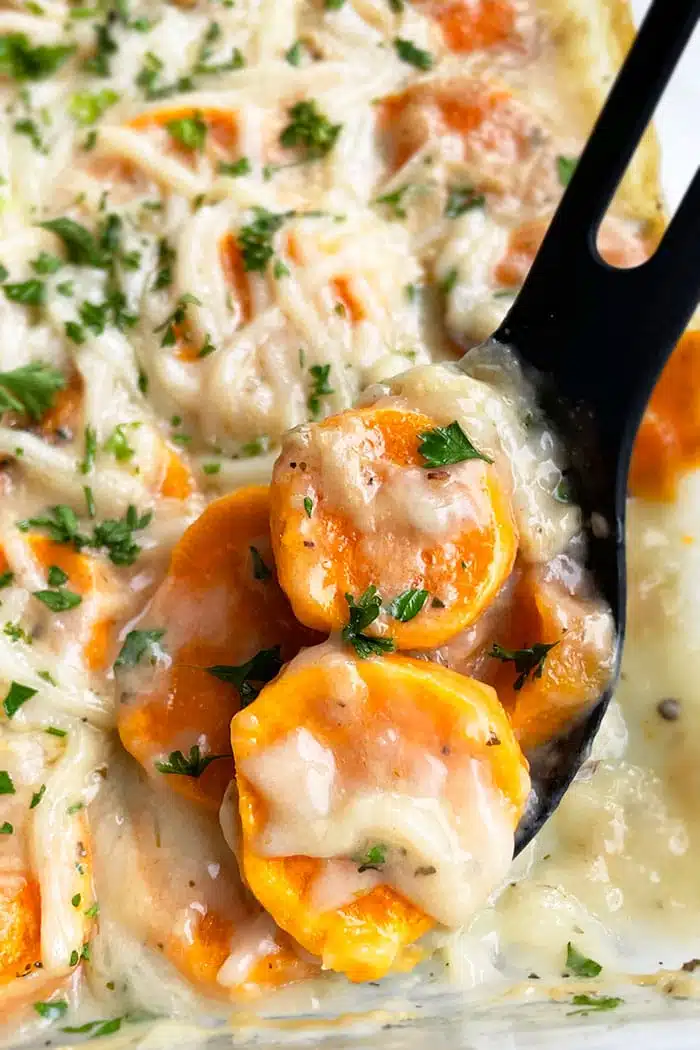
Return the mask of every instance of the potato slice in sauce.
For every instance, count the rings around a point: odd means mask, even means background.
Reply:
[[[513,833],[529,791],[528,769],[493,689],[434,664],[398,655],[364,661],[327,643],[296,658],[276,681],[267,686],[252,705],[232,719],[232,737],[240,802],[243,872],[252,891],[277,923],[330,968],[344,973],[353,981],[377,979],[392,969],[414,963],[420,953],[405,950],[438,921],[450,926],[463,925],[507,872],[513,852]]]
[[[445,466],[431,466],[429,436],[445,432],[427,415],[407,410],[399,399],[388,399],[369,408],[348,411],[319,423],[304,425],[286,436],[274,472],[271,493],[271,528],[279,578],[298,618],[308,626],[330,632],[348,623],[350,598],[357,603],[369,587],[377,587],[385,605],[367,631],[369,635],[390,638],[397,648],[427,649],[441,644],[475,620],[497,592],[513,566],[518,540],[508,496],[496,467],[476,450],[461,461],[445,459]]]

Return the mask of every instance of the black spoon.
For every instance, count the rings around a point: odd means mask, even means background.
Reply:
[[[656,379],[700,300],[700,170],[696,175],[653,257],[636,269],[619,270],[603,262],[596,249],[596,232],[631,158],[699,18],[700,0],[654,0],[582,155],[520,293],[493,339],[514,348],[523,364],[541,375],[540,401],[568,451],[575,478],[576,494],[588,529],[588,566],[616,618],[618,646],[613,680],[586,717],[559,741],[531,759],[533,790],[528,809],[516,832],[516,855],[531,840],[558,805],[588,753],[609,702],[617,675],[625,627],[625,510],[627,479],[633,439]]]

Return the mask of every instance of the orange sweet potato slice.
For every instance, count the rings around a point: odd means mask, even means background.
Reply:
[[[518,541],[509,501],[494,465],[479,458],[440,469],[429,468],[420,449],[424,435],[438,425],[429,417],[389,401],[377,406],[349,411],[294,431],[285,438],[274,472],[271,493],[271,528],[279,579],[300,622],[319,630],[337,630],[349,622],[348,594],[357,600],[371,587],[377,587],[384,606],[366,633],[392,639],[397,648],[428,649],[442,644],[473,621],[496,593],[512,567]],[[410,591],[426,591],[420,610],[410,618],[391,605]]]
[[[465,53],[492,48],[509,42],[518,43],[515,33],[515,12],[511,0],[418,0],[417,7],[436,20],[442,31],[446,46],[453,52]]]
[[[652,500],[669,501],[675,499],[679,482],[683,475],[700,464],[700,331],[689,331],[682,337],[662,373],[645,413],[634,447],[630,475],[630,487],[633,495]]]
[[[241,701],[236,687],[211,675],[205,668],[218,665],[240,666],[261,651],[280,646],[280,660],[290,660],[303,644],[312,644],[317,637],[296,622],[289,605],[276,580],[270,542],[268,489],[263,486],[250,486],[212,503],[184,534],[173,551],[167,575],[138,628],[166,629],[163,643],[173,662],[129,695],[120,707],[118,725],[123,744],[151,775],[160,776],[171,788],[212,808],[218,807],[232,774],[232,759],[215,760],[198,776],[158,774],[154,764],[178,749],[186,756],[195,744],[203,755],[230,755],[229,724]]]
[[[268,832],[280,819],[285,830],[288,815],[278,810],[279,798],[261,789],[261,761],[279,777],[280,791],[292,769],[285,769],[283,754],[301,731],[306,735],[296,754],[311,763],[308,780],[298,767],[294,773],[296,795],[281,804],[295,806],[307,790],[312,800],[324,775],[309,744],[329,756],[334,779],[328,793],[342,808],[325,810],[330,827],[345,820],[343,809],[374,790],[415,802],[414,796],[444,798],[452,813],[465,808],[464,786],[459,774],[478,762],[486,792],[494,792],[510,830],[516,826],[530,788],[526,765],[495,692],[490,687],[428,662],[397,655],[371,661],[344,656],[328,644],[301,655],[243,711],[232,720],[231,733],[236,764],[242,832],[243,868],[249,887],[269,914],[306,949],[322,958],[324,966],[344,973],[353,981],[377,979],[393,968],[417,960],[415,949],[406,957],[405,949],[432,926],[435,920],[389,882],[397,879],[380,871],[387,858],[380,859],[372,886],[345,886],[343,903],[324,906],[318,902],[319,880],[328,877],[331,865],[348,865],[355,880],[365,871],[357,856],[338,857],[328,852],[326,832],[319,831],[319,854],[309,857],[289,843],[289,854],[269,846]],[[421,761],[439,770],[440,787],[429,787],[416,770]],[[405,856],[403,830],[392,825],[399,844],[389,842],[384,848]],[[352,834],[361,839],[366,828],[354,820]],[[411,876],[435,875],[436,868],[412,871]],[[512,846],[509,841],[504,865],[509,864]]]
[[[21,879],[14,877],[9,880],[7,887],[0,889],[0,985],[30,971],[35,963],[41,962],[41,912],[38,882],[32,879]]]
[[[567,591],[563,584],[546,576],[546,570],[529,568],[524,571],[517,585],[510,614],[510,625],[496,643],[511,652],[532,648],[536,644],[552,646],[532,668],[524,678],[512,660],[494,660],[492,682],[509,716],[516,736],[526,752],[556,737],[602,693],[610,677],[614,653],[614,628],[610,611],[601,601],[577,596]]]
[[[56,566],[69,577],[65,585],[71,592],[79,594],[83,599],[91,595],[109,592],[113,586],[109,570],[98,557],[79,552],[66,544],[58,543],[40,534],[32,534],[28,541],[34,556],[41,566],[48,571],[51,566]],[[91,632],[85,644],[83,652],[88,667],[95,671],[105,669],[109,660],[114,622],[110,617],[102,617],[98,615],[92,626]]]

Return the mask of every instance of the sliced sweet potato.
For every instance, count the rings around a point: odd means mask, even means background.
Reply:
[[[47,572],[54,565],[68,576],[64,586],[70,591],[79,595],[84,599],[109,593],[114,587],[110,572],[101,559],[96,556],[77,551],[66,544],[56,542],[41,534],[31,534],[28,541],[35,559]],[[100,615],[98,606],[93,624],[82,651],[89,668],[96,671],[104,669],[108,662],[112,640],[111,634],[114,623],[112,617]]]
[[[546,233],[548,221],[543,218],[520,225],[512,232],[506,253],[496,266],[494,279],[504,287],[519,287],[523,282]],[[602,256],[610,265],[620,268],[632,268],[644,262],[650,254],[651,247],[637,232],[625,227],[621,221],[609,216],[601,225],[598,241],[598,248]]]
[[[11,876],[0,883],[0,985],[31,971],[34,965],[41,962],[41,909],[38,883],[33,879]]]
[[[363,661],[326,645],[300,655],[276,681],[265,687],[255,702],[232,720],[231,734],[237,769],[244,873],[251,890],[275,921],[327,967],[344,973],[353,981],[377,979],[395,967],[413,963],[419,954],[412,949],[407,962],[405,950],[435,923],[420,902],[426,879],[439,879],[449,862],[447,849],[427,865],[414,866],[430,837],[414,830],[413,820],[397,816],[409,805],[413,818],[423,810],[449,812],[461,844],[478,859],[470,877],[459,867],[459,879],[476,882],[469,906],[478,907],[512,859],[512,833],[522,811],[529,788],[526,764],[493,689],[431,663],[397,655]],[[484,796],[492,799],[505,829],[506,844],[490,839],[495,826],[485,821],[469,775],[477,776]],[[378,816],[392,806],[390,819]]]
[[[450,134],[462,141],[462,160],[474,163],[486,181],[475,188],[499,190],[504,179],[502,172],[510,165],[531,162],[538,146],[533,137],[534,118],[502,85],[465,75],[411,85],[404,93],[383,99],[379,110],[380,124],[392,169],[396,170],[404,165],[416,151],[434,139]],[[512,178],[512,170],[505,178]]]
[[[158,131],[167,134],[166,144],[169,151],[188,166],[194,166],[198,155],[204,155],[213,161],[235,159],[239,139],[237,115],[228,109],[209,107],[201,110],[191,106],[168,106],[163,108],[147,110],[130,121],[128,126],[134,130],[146,132]],[[187,124],[191,130],[187,135]]]
[[[675,499],[680,479],[700,462],[700,331],[689,331],[682,337],[663,371],[644,415],[634,448],[630,474],[630,487],[633,495],[652,500],[669,501]]]
[[[514,6],[509,0],[418,0],[416,7],[435,19],[441,28],[446,46],[453,52],[465,53],[502,46],[510,42],[517,46],[519,42],[515,34],[516,22]]]
[[[213,676],[205,668],[218,665],[241,666],[261,651],[279,647],[277,664],[294,656],[303,644],[311,644],[318,637],[297,623],[276,579],[269,537],[269,500],[266,486],[244,488],[211,504],[184,534],[174,549],[167,575],[137,629],[165,629],[163,644],[173,662],[166,668],[149,669],[128,692],[119,710],[119,731],[124,745],[146,770],[179,792],[211,807],[218,807],[232,773],[228,723],[240,704],[240,692],[233,684]],[[170,754],[179,750],[186,758],[194,745],[205,755],[228,756],[210,763],[200,776],[159,774],[155,762],[166,763]]]
[[[493,661],[491,680],[509,716],[516,736],[526,752],[556,737],[602,693],[610,677],[614,653],[614,626],[610,611],[601,601],[577,596],[569,592],[562,583],[546,576],[546,570],[529,568],[523,572],[516,587],[507,631],[494,639],[502,657]],[[523,653],[518,664],[514,657],[519,650]],[[546,651],[537,646],[549,647]]]
[[[435,421],[390,399],[376,406],[350,411],[301,427],[286,436],[274,470],[271,494],[271,529],[279,578],[299,621],[324,632],[339,629],[350,622],[350,600],[357,604],[370,588],[376,588],[383,604],[366,629],[367,634],[391,639],[397,648],[428,649],[442,644],[476,619],[498,590],[513,566],[518,540],[508,498],[495,467],[481,457],[434,469],[421,450],[425,435],[436,430]]]

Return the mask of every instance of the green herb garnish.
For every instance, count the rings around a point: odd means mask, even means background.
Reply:
[[[7,283],[3,285],[3,291],[7,299],[12,302],[19,304],[33,306],[40,306],[44,304],[46,299],[46,288],[45,283],[34,278],[23,282]]]
[[[163,651],[159,643],[166,633],[164,629],[148,629],[146,630],[133,630],[128,633],[118,656],[114,664],[115,669],[125,667],[135,667],[140,663],[143,657],[147,656],[150,663],[154,666]]]
[[[212,762],[222,759],[231,758],[226,754],[202,756],[198,745],[193,745],[187,757],[180,751],[175,751],[170,753],[166,762],[156,762],[155,766],[159,773],[170,775],[181,775],[194,778],[198,778]]]
[[[252,222],[242,227],[239,231],[237,240],[241,253],[245,271],[250,272],[264,272],[274,253],[272,242],[273,236],[280,228],[288,216],[288,213],[273,213],[257,206],[253,211],[255,217]]]
[[[429,52],[418,47],[412,42],[406,39],[400,38],[394,38],[394,46],[396,53],[401,60],[423,71],[427,71],[432,68],[434,61],[433,57]]]
[[[12,680],[8,692],[3,701],[3,706],[5,713],[8,718],[12,718],[24,703],[37,693],[37,690]]]
[[[11,795],[16,793],[13,781],[10,773],[4,770],[0,770],[0,795]]]
[[[263,685],[268,683],[278,674],[282,667],[281,652],[280,645],[275,647],[258,651],[250,660],[240,665],[215,665],[206,668],[207,672],[219,680],[233,685],[238,689],[241,700],[241,706],[245,707],[257,697]]]
[[[313,418],[319,418],[321,411],[321,397],[329,395],[335,392],[328,382],[331,364],[317,365],[310,366],[309,370],[313,383],[308,399],[307,406]]]
[[[64,588],[60,588],[55,590],[41,590],[33,592],[33,596],[43,603],[53,612],[60,612],[72,610],[82,603],[82,596]]]
[[[345,598],[349,608],[349,623],[342,629],[342,639],[353,646],[358,656],[363,659],[367,658],[372,655],[381,655],[395,651],[395,642],[390,638],[377,638],[369,636],[363,633],[366,627],[375,621],[381,613],[381,597],[374,585],[370,585],[356,602],[353,596],[346,593]]]
[[[522,688],[529,676],[532,675],[533,680],[541,678],[543,673],[545,659],[549,651],[560,643],[556,642],[551,644],[541,643],[534,643],[531,647],[513,650],[505,648],[495,642],[487,654],[504,662],[514,662],[517,675],[513,688],[518,691]]]
[[[64,1000],[57,1000],[48,1002],[38,1002],[34,1003],[34,1009],[39,1016],[47,1020],[52,1021],[62,1018],[66,1013],[68,1009],[68,1003]]]
[[[413,619],[422,609],[429,595],[429,591],[422,589],[408,589],[394,599],[388,607],[389,613],[396,619],[402,622],[407,622]]]
[[[55,73],[75,50],[73,45],[32,46],[27,36],[21,33],[12,33],[0,37],[0,76],[6,76],[17,81],[46,79]]]
[[[386,858],[387,846],[380,844],[374,844],[366,849],[364,853],[352,859],[358,864],[358,872],[362,873],[368,870],[375,870],[380,871],[386,862]]]
[[[561,155],[557,157],[557,172],[560,183],[565,188],[570,182],[578,163],[578,158]]]
[[[473,187],[466,186],[462,187],[454,187],[449,189],[444,215],[449,218],[456,218],[470,210],[485,206],[485,198],[483,194],[477,194]]]
[[[602,1012],[611,1010],[616,1008],[625,1001],[619,997],[601,996],[585,994],[578,994],[573,996],[570,1004],[581,1008],[570,1012],[567,1016],[581,1015],[585,1015],[591,1012]]]
[[[565,967],[566,972],[578,977],[589,978],[597,977],[602,972],[602,966],[596,961],[583,955],[575,948],[571,942],[567,942],[567,953]]]
[[[291,122],[280,133],[280,143],[285,148],[299,148],[302,152],[304,159],[310,161],[323,158],[332,150],[342,129],[342,124],[332,124],[329,120],[318,108],[317,103],[313,100],[305,100],[297,103],[287,112]]]
[[[421,443],[417,451],[425,460],[423,466],[432,468],[455,464],[466,461],[478,459],[492,464],[493,460],[474,446],[457,421],[454,421],[446,427],[438,427],[420,434]]]
[[[15,411],[28,415],[32,421],[37,422],[53,405],[56,393],[66,387],[66,379],[62,373],[48,364],[34,362],[6,372],[0,372],[0,415],[6,411]]]
[[[208,128],[206,123],[199,114],[195,112],[194,116],[175,119],[166,124],[167,131],[178,144],[187,149],[201,152],[205,146]]]

